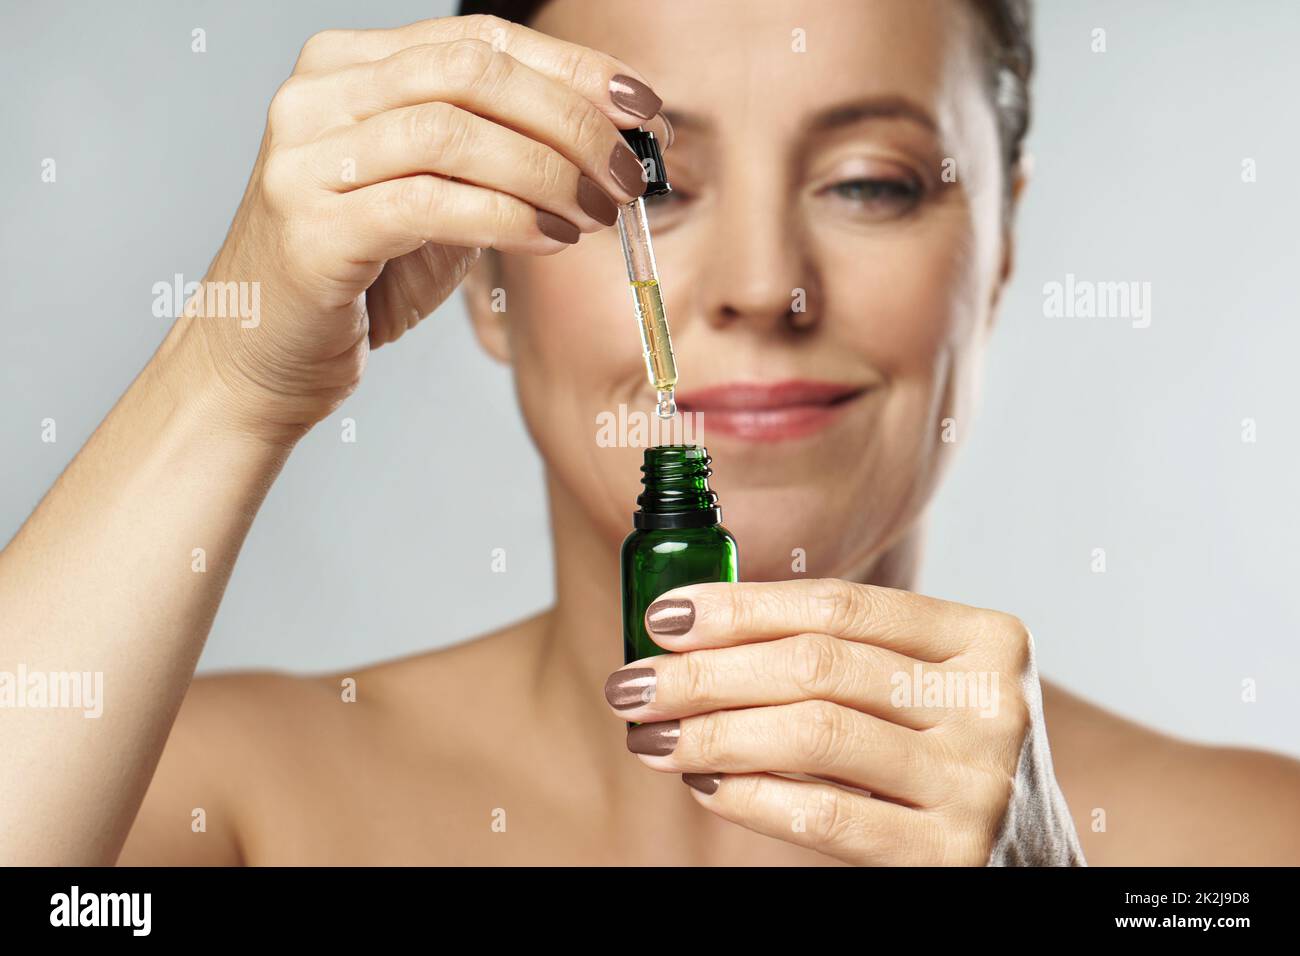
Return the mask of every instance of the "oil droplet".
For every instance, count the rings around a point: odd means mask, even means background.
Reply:
[[[671,419],[677,412],[673,389],[663,391],[658,391],[657,396],[656,414],[662,419]]]

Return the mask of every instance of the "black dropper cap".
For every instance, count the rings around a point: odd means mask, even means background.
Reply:
[[[671,192],[661,151],[654,133],[640,128],[628,130],[621,130],[622,135],[640,161],[648,179],[644,195],[646,197],[665,194]]]

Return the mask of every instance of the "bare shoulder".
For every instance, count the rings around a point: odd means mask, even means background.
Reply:
[[[1050,683],[1043,682],[1044,709],[1057,777],[1068,801],[1089,863],[1100,865],[1300,865],[1300,762],[1284,755],[1246,748],[1207,745],[1184,741],[1143,726],[1089,702]]]
[[[333,797],[345,801],[358,783],[357,766],[366,766],[376,786],[392,779],[387,769],[411,756],[403,751],[418,745],[427,749],[420,756],[425,764],[438,758],[427,750],[448,736],[432,732],[453,710],[459,719],[490,703],[495,694],[489,685],[511,681],[511,667],[522,668],[521,655],[503,651],[526,648],[534,623],[530,621],[445,649],[362,667],[313,676],[254,670],[196,677],[177,715],[145,799],[119,859],[120,865],[232,865],[258,861],[285,833],[284,819],[300,819],[306,806],[318,811]]]
[[[302,742],[314,720],[328,723],[330,693],[321,679],[273,672],[239,672],[198,677],[192,682],[173,723],[156,770],[119,859],[119,865],[235,865],[245,862],[244,829],[251,795],[246,784]]]

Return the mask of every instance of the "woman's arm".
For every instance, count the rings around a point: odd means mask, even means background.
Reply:
[[[0,758],[7,784],[0,792],[0,863],[111,863],[117,858],[184,697],[235,558],[255,513],[294,443],[356,388],[370,349],[396,339],[446,299],[486,247],[529,256],[555,253],[615,221],[617,206],[644,192],[643,168],[618,131],[653,119],[661,101],[628,67],[612,57],[481,15],[425,21],[394,30],[326,31],[307,41],[291,76],[273,98],[260,152],[241,205],[200,290],[154,357],[0,558],[0,704],[6,671],[15,675],[86,674],[92,689],[102,680],[102,715],[88,718],[81,709],[0,708]],[[237,833],[207,844],[237,849]]]
[[[179,324],[0,557],[0,670],[45,680],[60,673],[91,675],[84,687],[102,687],[102,699],[76,709],[26,706],[0,709],[0,758],[10,785],[0,789],[0,860],[7,864],[110,864],[115,860],[142,799],[186,691],[245,534],[292,444],[256,437],[227,416],[227,402],[193,336]]]

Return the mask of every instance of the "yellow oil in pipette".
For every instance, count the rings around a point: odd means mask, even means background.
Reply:
[[[656,412],[662,418],[670,418],[676,413],[675,390],[678,376],[661,293],[657,279],[632,281],[631,286],[640,323],[644,355],[648,377],[657,394]]]
[[[671,192],[660,151],[653,133],[639,129],[621,131],[629,146],[641,161],[646,181],[645,194],[619,207],[618,227],[639,324],[647,376],[656,393],[656,412],[660,418],[671,419],[676,413],[675,393],[678,377],[666,314],[659,284],[644,199]]]

